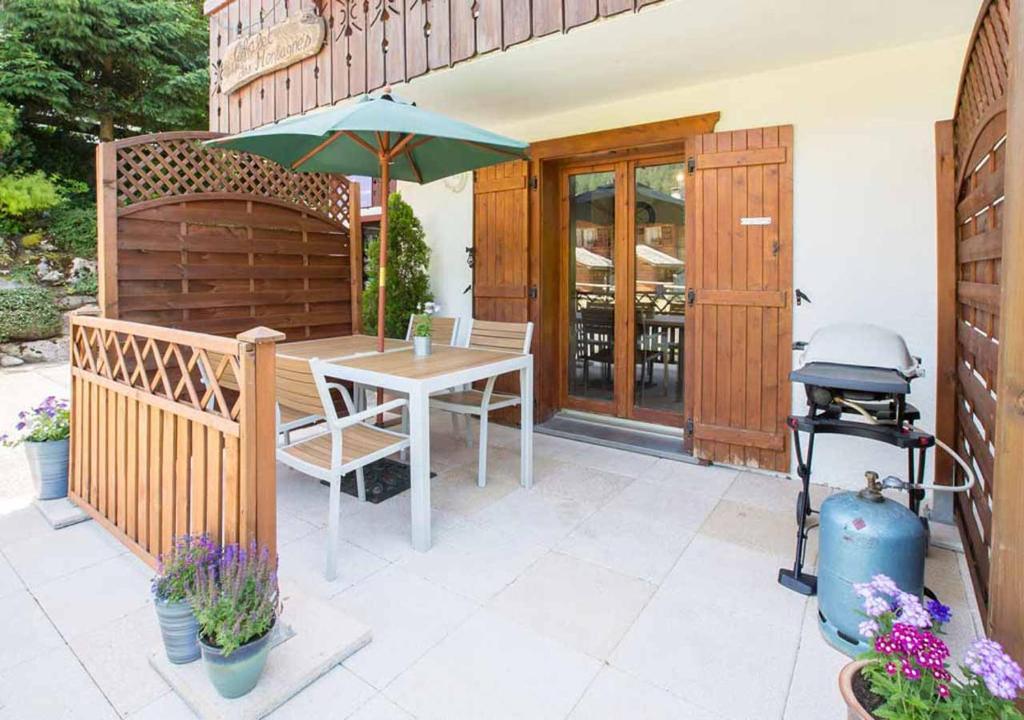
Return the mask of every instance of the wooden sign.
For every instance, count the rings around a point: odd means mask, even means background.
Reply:
[[[315,54],[322,48],[326,32],[325,20],[311,11],[289,18],[283,22],[232,42],[227,46],[221,67],[221,92],[230,93],[263,75],[284,68]]]

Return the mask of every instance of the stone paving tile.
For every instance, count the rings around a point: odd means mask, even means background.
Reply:
[[[846,707],[836,689],[838,673],[851,660],[830,646],[822,637],[818,625],[817,603],[812,598],[806,604],[801,630],[800,641],[785,709],[784,720],[818,720],[823,717],[840,718],[845,714]]]
[[[150,603],[124,616],[88,632],[69,637],[68,642],[80,661],[120,714],[129,715],[142,709],[168,692],[169,687],[149,663],[148,656],[154,647],[159,647],[162,642],[154,610]]]
[[[5,701],[0,713],[0,720],[53,720],[57,718],[80,720],[115,720],[118,716],[114,709],[71,651],[64,645],[0,673],[0,695]]]
[[[719,720],[718,716],[695,705],[674,696],[670,693],[607,665],[600,672],[570,715],[570,720],[621,720],[625,718],[632,720]]]
[[[549,547],[553,546],[600,507],[600,502],[545,493],[537,489],[519,489],[473,516],[475,522],[511,535],[526,538],[533,542]]]
[[[336,666],[268,716],[267,720],[309,720],[313,718],[320,720],[341,720],[350,716],[376,694],[375,690],[368,684],[343,667]]]
[[[180,697],[172,691],[168,690],[165,694],[137,711],[126,716],[131,720],[197,720],[197,717]]]
[[[549,552],[490,602],[488,607],[547,636],[598,659],[606,659],[639,614],[656,589],[653,584],[615,572],[564,554]]]
[[[13,594],[25,588],[24,584],[13,568],[3,555],[0,553],[0,599]]]
[[[454,631],[385,689],[385,695],[422,720],[451,720],[455,718],[530,718],[541,720],[565,717],[575,705],[600,668],[598,661],[485,609]]]
[[[0,674],[27,661],[63,646],[64,641],[35,598],[27,591],[21,590],[0,600]]]
[[[150,604],[150,588],[151,570],[133,555],[120,555],[82,569],[37,587],[33,592],[50,619],[66,638],[94,630]]]
[[[361,678],[378,688],[384,687],[479,608],[477,604],[432,582],[395,567],[391,567],[338,595],[332,601],[334,605],[373,629],[373,638],[370,644],[345,661],[344,665]]]
[[[379,694],[375,696],[350,716],[347,720],[414,720],[412,715],[399,707],[383,695]]]
[[[547,551],[544,547],[528,539],[472,523],[467,523],[454,530],[427,553],[411,555],[398,563],[397,567],[436,583],[456,593],[481,603],[485,602],[513,581]]]
[[[55,531],[47,526],[48,532],[37,534],[6,546],[3,553],[26,585],[31,588],[36,587],[79,570],[99,563],[127,552],[126,548],[95,522],[88,522]],[[34,507],[31,512],[38,514]]]

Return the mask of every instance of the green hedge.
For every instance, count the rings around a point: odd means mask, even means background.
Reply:
[[[0,343],[12,340],[32,340],[52,337],[60,334],[62,325],[61,314],[51,293],[43,288],[30,287],[0,289]]]

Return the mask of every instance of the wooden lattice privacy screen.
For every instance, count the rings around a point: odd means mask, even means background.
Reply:
[[[105,317],[215,334],[233,335],[258,325],[272,327],[295,339],[349,334],[358,325],[362,267],[358,193],[344,176],[292,172],[258,156],[209,148],[201,141],[220,136],[209,132],[176,132],[136,137],[99,145],[97,152],[100,279],[100,301]]]
[[[171,548],[174,537],[207,533],[218,543],[257,541],[276,553],[274,378],[274,342],[282,336],[262,328],[226,338],[103,318],[73,316],[71,324],[72,403],[69,497],[149,564]]]
[[[980,605],[985,609],[988,603],[992,544],[992,501],[995,470],[996,388],[1000,327],[1000,289],[1003,248],[1004,174],[1007,132],[1006,94],[1008,87],[1010,0],[989,0],[983,4],[963,70],[952,129],[955,209],[955,368],[948,372],[955,387],[955,446],[962,456],[971,460],[980,483],[968,494],[957,494],[957,515]]]

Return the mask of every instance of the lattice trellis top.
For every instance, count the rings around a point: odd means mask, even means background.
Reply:
[[[312,210],[333,218],[347,226],[349,221],[349,184],[344,176],[319,173],[294,173],[267,159],[254,155],[210,148],[202,141],[216,136],[209,133],[167,133],[118,143],[116,154],[117,182],[117,206],[123,208],[147,201],[187,195],[227,193],[274,199]]]

